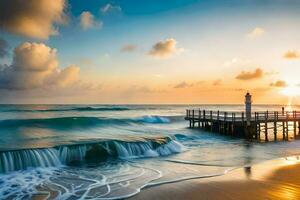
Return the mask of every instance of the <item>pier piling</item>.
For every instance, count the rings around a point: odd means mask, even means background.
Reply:
[[[248,91],[245,97],[245,112],[240,112],[216,111],[201,109],[193,110],[186,109],[186,115],[185,119],[189,121],[189,128],[195,128],[196,124],[198,128],[208,130],[211,132],[217,132],[221,134],[250,139],[269,141],[272,137],[269,138],[269,134],[274,134],[273,140],[278,141],[279,134],[281,134],[283,140],[289,140],[289,128],[291,125],[291,133],[293,130],[293,138],[297,138],[300,134],[300,111],[285,111],[283,107],[281,111],[271,111],[257,112],[259,111],[252,112],[251,109],[251,96]],[[261,139],[261,133],[265,135]]]
[[[257,112],[251,113],[251,118],[247,120],[244,112],[227,112],[196,109],[198,110],[187,110],[185,119],[189,121],[189,127],[193,128],[197,127],[198,128],[207,130],[211,132],[218,132],[225,135],[230,135],[236,137],[244,137],[244,138],[260,140],[261,138],[261,133],[264,135],[263,140],[268,141],[272,138],[276,141],[278,140],[278,134],[281,134],[281,138],[284,140],[288,140],[290,130],[293,134],[293,138],[297,138],[300,133],[300,111],[286,111],[283,113],[276,111],[271,112],[269,111],[261,112]],[[270,133],[275,137],[269,137]]]

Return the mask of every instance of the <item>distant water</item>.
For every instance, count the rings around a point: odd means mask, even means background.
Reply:
[[[141,188],[193,178],[203,178],[222,175],[228,171],[238,167],[255,163],[279,157],[300,154],[300,141],[260,143],[250,143],[242,139],[236,139],[199,130],[187,129],[188,123],[184,120],[185,108],[201,108],[226,111],[240,111],[244,109],[243,105],[212,105],[208,106],[170,105],[0,105],[0,199],[28,199],[36,195],[59,199],[114,199],[128,197],[138,193]],[[280,110],[281,106],[254,106],[253,110]]]

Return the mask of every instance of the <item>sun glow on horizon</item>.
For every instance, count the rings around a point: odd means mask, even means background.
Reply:
[[[289,97],[293,97],[300,96],[300,88],[296,86],[288,86],[286,87],[279,92],[284,95]]]
[[[255,103],[264,104],[285,104],[291,99],[291,104],[300,103],[299,66],[300,61],[299,36],[300,1],[271,3],[214,0],[210,1],[178,0],[178,2],[153,0],[146,3],[138,3],[134,1],[94,1],[88,5],[81,1],[53,0],[50,6],[47,0],[42,0],[26,5],[16,0],[1,0],[0,5],[0,24],[6,24],[0,27],[0,103],[57,104],[99,104],[238,104],[243,102],[244,93],[248,90],[253,94]],[[280,13],[281,19],[277,19]]]

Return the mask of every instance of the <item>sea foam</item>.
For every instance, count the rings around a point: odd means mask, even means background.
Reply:
[[[70,165],[88,163],[96,163],[105,161],[110,158],[133,159],[131,158],[151,157],[166,156],[172,154],[181,152],[185,150],[185,147],[177,141],[169,137],[164,137],[166,138],[150,139],[142,141],[121,141],[115,140],[103,141],[94,143],[59,146],[51,148],[31,149],[17,150],[0,152],[0,172],[5,173],[7,172],[26,169],[30,167],[50,167],[63,165]]]

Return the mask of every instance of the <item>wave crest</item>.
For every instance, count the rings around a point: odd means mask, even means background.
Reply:
[[[144,116],[136,120],[144,123],[150,123],[154,124],[159,123],[157,124],[164,123],[169,123],[172,121],[169,118],[161,116],[149,115],[148,116]]]
[[[0,128],[7,128],[30,127],[34,127],[56,129],[81,128],[80,127],[84,128],[96,126],[119,125],[126,125],[134,123],[142,123],[157,124],[161,124],[170,123],[171,121],[168,117],[155,116],[144,116],[144,117],[133,119],[118,119],[114,118],[94,117],[63,117],[51,118],[29,119],[14,119],[4,120],[0,121]]]
[[[179,153],[185,150],[185,147],[177,141],[169,137],[163,137],[165,138],[148,139],[144,141],[127,142],[115,140],[105,141],[96,143],[75,145],[61,146],[50,148],[18,150],[12,151],[0,152],[0,172],[6,172],[26,169],[29,167],[45,167],[58,166],[63,164],[68,165],[80,165],[86,163],[99,163],[111,158],[132,159],[132,158],[153,157],[165,156],[176,153]]]

